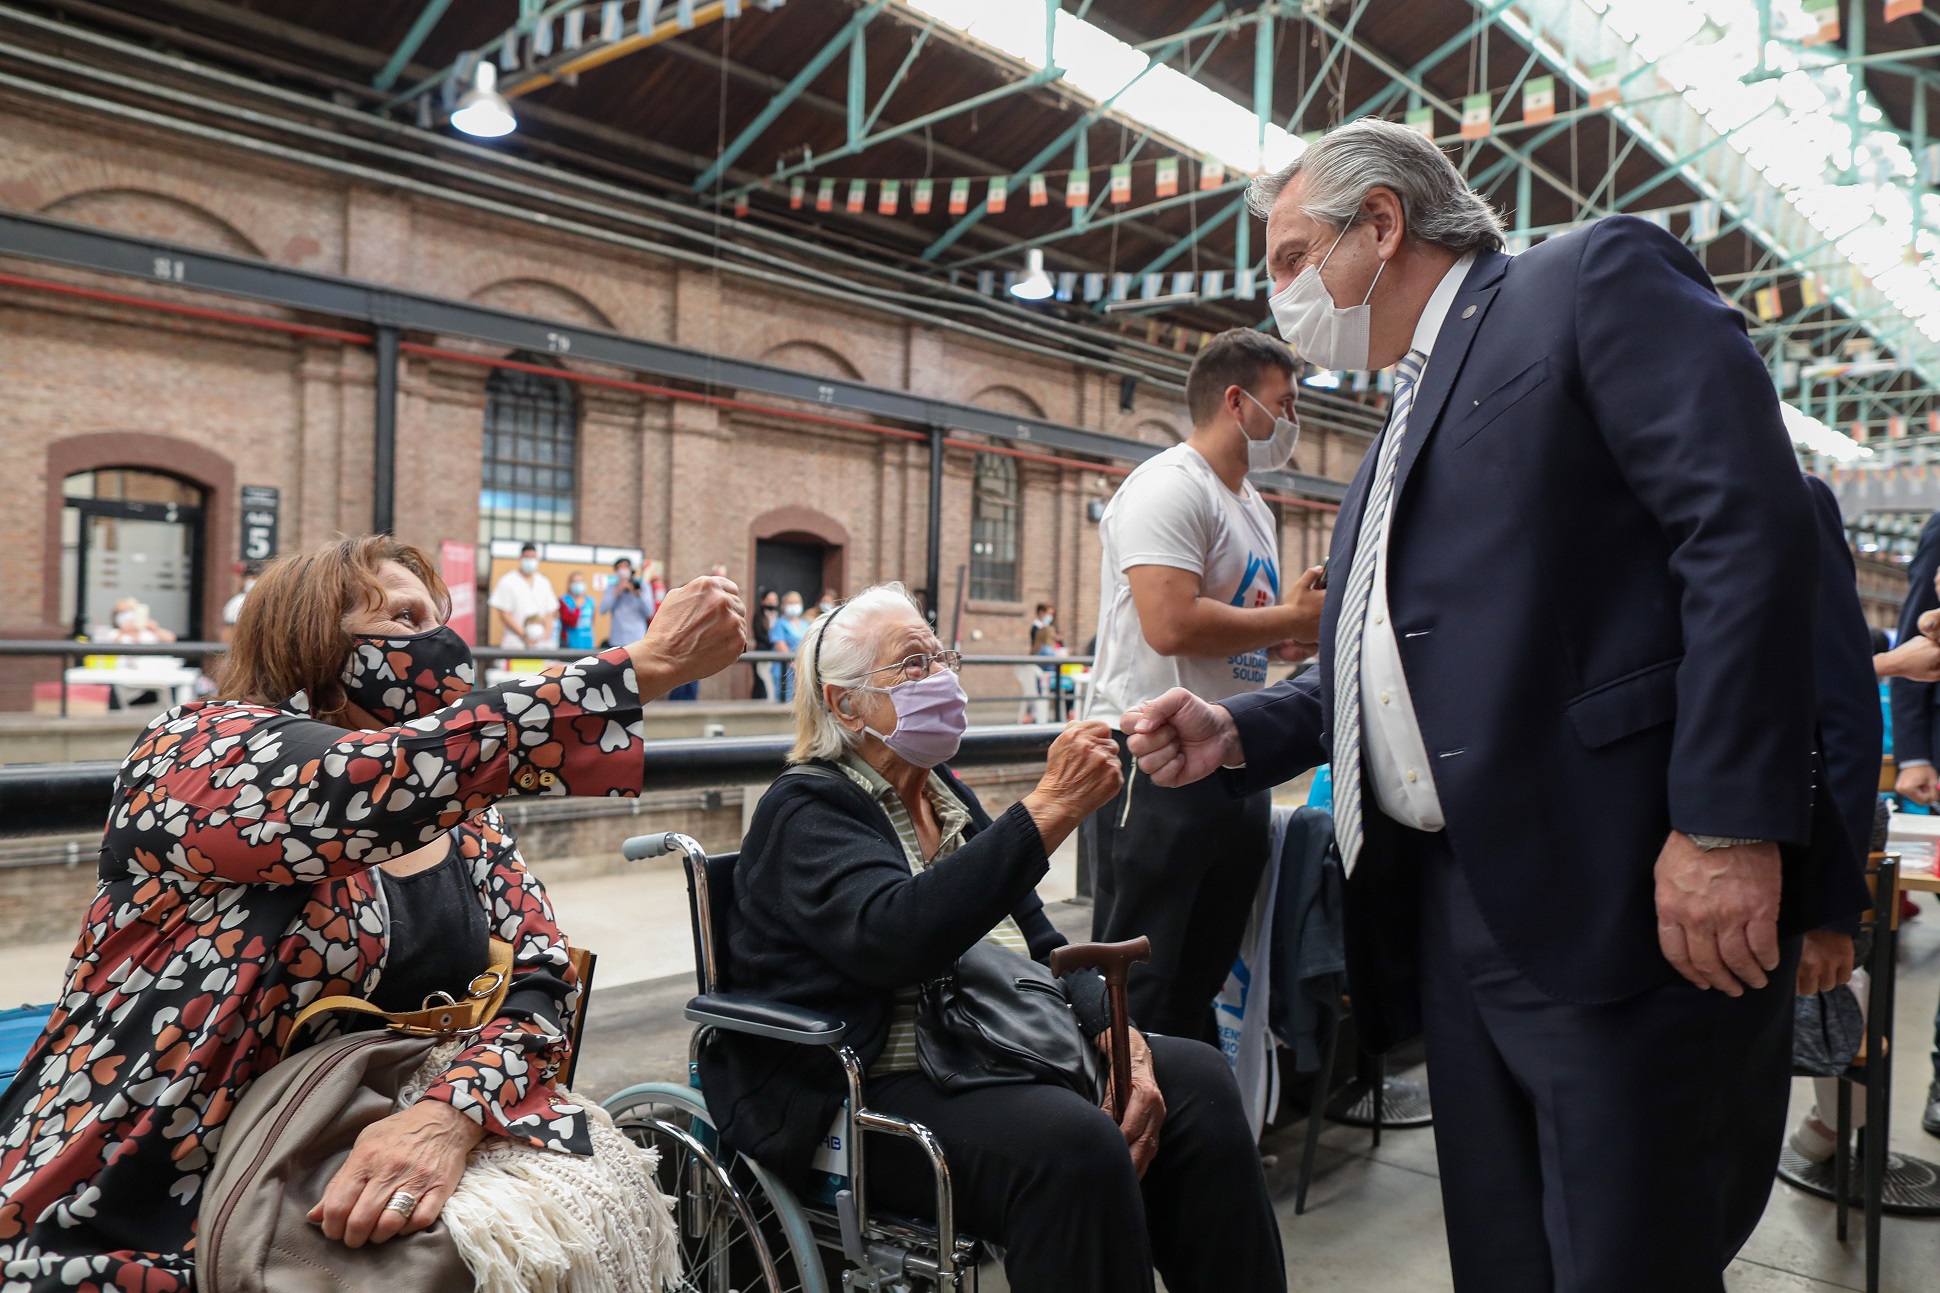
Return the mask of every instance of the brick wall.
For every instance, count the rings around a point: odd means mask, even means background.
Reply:
[[[1078,365],[683,264],[225,152],[0,97],[0,206],[376,281],[820,373],[837,374],[1157,443],[1171,443],[1189,429],[1180,403],[1143,387],[1131,411],[1120,410],[1117,379]],[[234,483],[279,487],[285,552],[366,527],[371,513],[372,359],[368,349],[3,287],[0,294],[0,636],[52,636],[61,629],[44,610],[61,574],[42,527],[63,482],[48,477],[49,449],[68,438],[108,431],[174,437],[209,450],[234,467]],[[767,416],[581,386],[577,515],[581,541],[642,547],[680,581],[720,562],[744,586],[752,580],[754,517],[781,506],[808,508],[848,535],[846,592],[884,578],[922,584],[928,516],[923,445]],[[1072,649],[1082,648],[1095,627],[1099,554],[1087,504],[1108,497],[1118,478],[1103,472],[1019,462],[1021,567],[1015,602],[969,606],[963,622],[966,648],[994,653],[1025,650],[1032,604],[1055,602]],[[425,545],[475,538],[487,367],[407,354],[400,377],[396,513],[400,537]],[[947,629],[969,543],[973,450],[953,449],[947,457],[940,604]],[[256,307],[120,279],[104,281],[42,265],[7,263],[14,272],[248,312]],[[1291,572],[1325,548],[1319,514],[1287,508],[1282,559]],[[203,596],[204,633],[230,591],[237,534],[208,533],[221,570]],[[1365,442],[1342,454],[1321,434],[1301,448],[1301,466],[1346,475]],[[731,671],[703,693],[724,698],[746,682]],[[461,339],[412,337],[455,350],[485,353]],[[569,360],[586,372],[629,375]]]

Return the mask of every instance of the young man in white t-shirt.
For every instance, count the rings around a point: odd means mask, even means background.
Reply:
[[[1282,592],[1274,517],[1246,474],[1285,466],[1297,437],[1293,356],[1282,343],[1260,332],[1234,328],[1202,348],[1186,380],[1192,437],[1142,463],[1119,488],[1099,523],[1103,554],[1097,654],[1086,717],[1117,725],[1124,710],[1179,686],[1214,702],[1264,685],[1270,654],[1291,662],[1313,654],[1324,596],[1315,566]],[[1150,936],[1152,961],[1133,968],[1129,988],[1131,1013],[1142,1029],[1215,1042],[1211,1004],[1230,970],[1269,850],[1269,794],[1232,798],[1217,777],[1177,789],[1159,788],[1137,773],[1118,735],[1127,788],[1096,816],[1093,937],[1104,942]]]
[[[537,615],[547,626],[538,645],[549,646],[557,643],[558,594],[545,574],[540,572],[537,545],[523,544],[518,568],[502,575],[488,600],[488,606],[497,613],[500,648],[515,650],[526,649],[536,644],[529,641],[525,630],[529,621]]]

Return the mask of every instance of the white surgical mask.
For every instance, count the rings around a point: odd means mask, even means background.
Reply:
[[[1320,277],[1320,271],[1348,230],[1344,229],[1319,266],[1310,266],[1300,271],[1286,287],[1270,296],[1268,304],[1283,337],[1302,358],[1323,368],[1334,370],[1362,370],[1368,367],[1370,346],[1371,295],[1385,265],[1382,261],[1362,303],[1345,309],[1336,305]]]
[[[536,573],[539,564],[537,558],[522,558],[519,563],[519,567],[522,572],[528,574]]]
[[[1241,425],[1242,434],[1247,436],[1248,472],[1267,472],[1279,470],[1289,461],[1297,444],[1300,428],[1297,420],[1275,414],[1249,392],[1243,392],[1254,404],[1274,418],[1272,433],[1266,439],[1256,439],[1246,434],[1244,424]]]
[[[569,583],[569,589],[570,593],[576,596],[585,593],[585,584],[581,581],[576,580]]]

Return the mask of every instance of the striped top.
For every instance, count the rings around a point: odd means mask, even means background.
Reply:
[[[836,765],[883,809],[894,827],[912,873],[921,871],[962,848],[971,819],[968,811],[937,772],[928,774],[925,791],[939,824],[940,842],[934,856],[925,859],[913,820],[899,795],[886,779],[851,751]],[[884,1049],[868,1071],[873,1074],[913,1071],[920,1067],[916,1049],[915,1019],[918,988],[911,986],[898,990]],[[1028,957],[1030,947],[1014,917],[1006,916],[986,936],[986,940]]]

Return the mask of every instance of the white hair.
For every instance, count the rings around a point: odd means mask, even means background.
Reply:
[[[829,709],[824,692],[824,684],[851,687],[861,684],[876,664],[879,636],[876,626],[886,612],[904,610],[921,613],[913,597],[902,582],[889,582],[868,588],[813,621],[798,646],[794,662],[796,739],[788,759],[792,764],[817,759],[836,759],[859,742],[860,735],[843,726]]]
[[[1400,199],[1408,237],[1459,253],[1484,249],[1499,250],[1505,241],[1499,217],[1486,201],[1472,190],[1444,153],[1432,142],[1408,127],[1376,118],[1362,118],[1330,130],[1281,171],[1256,177],[1247,191],[1248,207],[1264,220],[1295,175],[1309,176],[1300,206],[1303,214],[1342,231],[1359,223],[1365,197],[1374,186],[1389,188]]]

